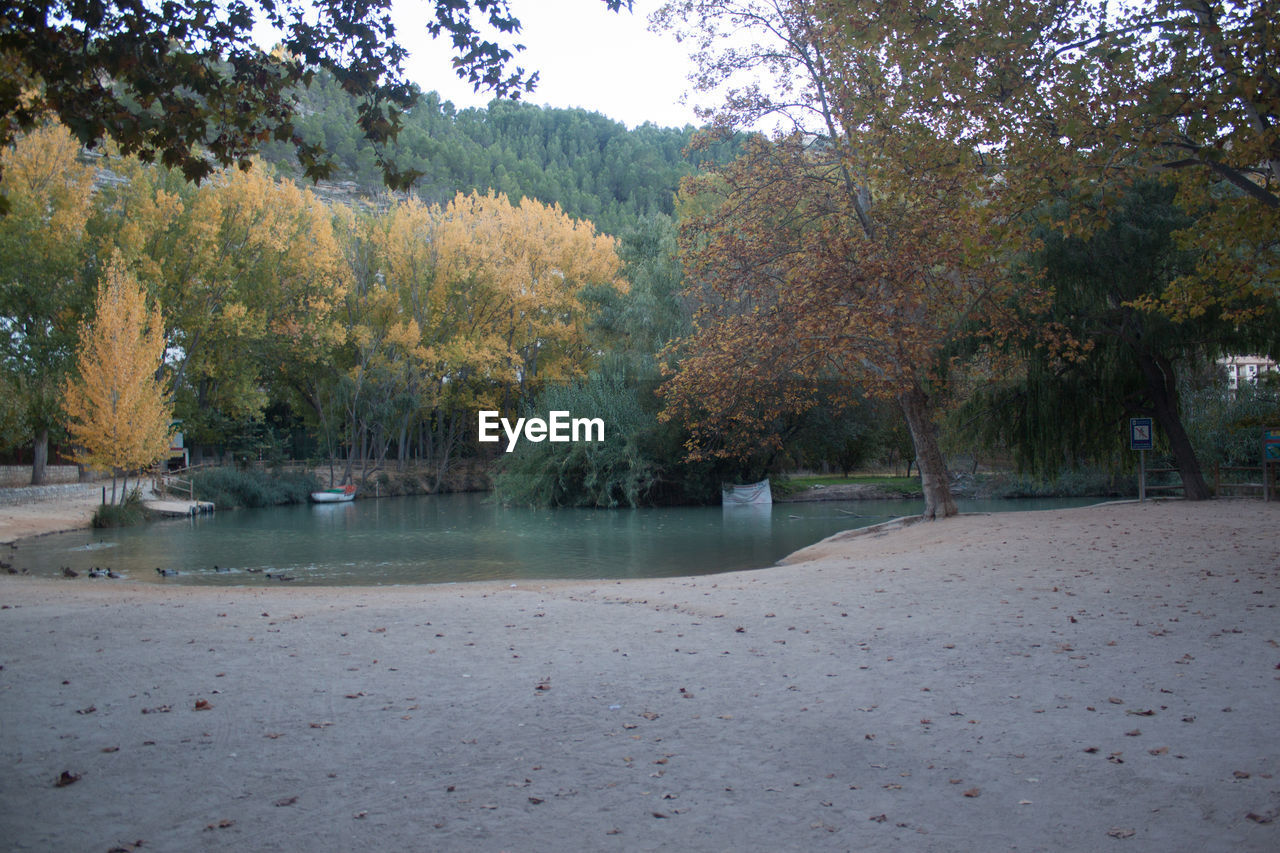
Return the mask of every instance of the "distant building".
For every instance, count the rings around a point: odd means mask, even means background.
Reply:
[[[1266,357],[1254,355],[1220,357],[1219,363],[1224,366],[1227,373],[1227,384],[1228,390],[1235,391],[1244,384],[1257,385],[1261,377],[1268,373],[1280,373],[1277,363]]]

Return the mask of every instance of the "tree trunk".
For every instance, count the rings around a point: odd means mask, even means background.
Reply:
[[[1163,430],[1167,438],[1183,483],[1185,499],[1194,501],[1209,500],[1211,494],[1203,475],[1192,445],[1180,419],[1176,388],[1176,376],[1171,362],[1167,359],[1144,352],[1138,352],[1138,360],[1152,404],[1152,415]]]
[[[33,455],[31,485],[44,485],[46,478],[46,471],[48,455],[48,447],[49,431],[47,427],[37,431],[33,444]]]
[[[949,489],[949,478],[945,462],[937,442],[937,428],[932,419],[931,403],[927,394],[918,382],[913,381],[911,388],[898,396],[898,400],[906,419],[916,454],[916,463],[921,477],[925,503],[924,518],[931,520],[957,515],[958,511]]]

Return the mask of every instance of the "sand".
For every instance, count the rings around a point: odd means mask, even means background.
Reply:
[[[10,544],[20,539],[89,527],[94,513],[101,504],[101,485],[91,484],[78,488],[68,487],[58,497],[18,503],[0,503],[0,545]]]
[[[570,850],[1265,851],[1280,849],[1280,505],[1246,500],[1199,504],[1165,502],[959,518],[825,541],[772,569],[685,579],[353,589],[216,589],[0,576],[0,839],[13,850],[556,851]]]

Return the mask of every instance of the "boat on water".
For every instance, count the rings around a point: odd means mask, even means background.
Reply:
[[[357,490],[355,485],[347,485],[312,492],[310,496],[311,500],[316,503],[330,503],[345,502],[353,500]]]

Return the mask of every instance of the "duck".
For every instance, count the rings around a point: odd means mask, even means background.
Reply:
[[[79,576],[79,573],[69,567],[65,566],[62,568],[63,576],[70,578],[75,578]]]
[[[156,570],[162,577],[167,577],[176,576],[180,573],[175,569],[164,569],[157,567]]]
[[[123,576],[113,570],[108,568],[106,572],[107,577],[111,579],[121,579]]]
[[[93,578],[101,578],[107,576],[107,571],[97,567],[93,567],[88,573],[88,577]]]

